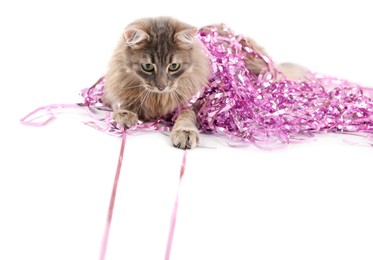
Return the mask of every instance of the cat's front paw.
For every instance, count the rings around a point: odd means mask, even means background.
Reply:
[[[199,133],[197,129],[195,128],[176,128],[178,129],[173,129],[170,136],[172,142],[175,147],[183,149],[190,149],[196,147],[199,142]]]
[[[113,112],[112,116],[113,120],[114,120],[123,127],[125,128],[129,128],[137,124],[138,122],[138,117],[136,113],[126,110],[122,109],[121,110],[117,110]]]

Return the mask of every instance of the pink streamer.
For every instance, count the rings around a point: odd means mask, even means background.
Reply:
[[[44,126],[48,124],[54,120],[56,118],[54,112],[53,114],[52,109],[76,108],[80,108],[82,104],[50,104],[52,105],[43,106],[36,109],[28,114],[24,117],[20,119],[20,122],[25,125],[32,126],[38,126],[36,127]],[[39,111],[46,111],[48,116],[48,118],[41,122],[34,122],[35,118],[33,120],[31,116],[35,116]],[[42,117],[45,116],[44,114]]]
[[[105,260],[110,230],[113,214],[117,189],[119,179],[123,160],[123,156],[126,140],[126,134],[127,133],[123,132],[121,146],[118,160],[116,172],[112,190],[110,201],[110,203],[107,215],[107,219],[105,228],[102,240],[99,260]]]
[[[345,80],[309,72],[303,81],[289,81],[277,71],[271,58],[265,56],[248,47],[242,46],[240,42],[243,36],[234,34],[229,28],[224,27],[224,34],[220,34],[218,29],[212,26],[207,30],[201,30],[196,37],[206,46],[211,63],[213,72],[210,78],[209,85],[204,87],[200,93],[190,101],[189,105],[198,104],[197,119],[199,123],[201,132],[222,135],[233,141],[253,144],[258,147],[271,150],[284,147],[290,142],[297,142],[314,133],[336,132],[341,133],[373,133],[373,89],[363,87]],[[86,106],[98,109],[110,109],[102,101],[105,80],[104,76],[90,88],[82,91]],[[160,130],[163,126],[167,131],[172,125],[180,109],[171,114],[147,123],[142,122],[128,130]],[[246,66],[245,59],[248,55],[255,56],[262,59],[268,66],[257,76],[251,73]],[[118,127],[108,120],[111,112],[108,112],[106,122],[108,127],[106,131],[120,134]]]
[[[170,258],[171,251],[173,240],[174,232],[176,223],[178,206],[179,200],[179,194],[183,176],[184,174],[186,163],[186,156],[187,150],[184,150],[184,153],[181,167],[180,171],[179,184],[173,210],[171,219],[169,232],[166,250],[165,256],[165,260],[169,260]]]
[[[283,77],[280,81],[273,80],[279,76],[271,59],[247,47],[242,46],[240,42],[242,37],[233,33],[229,28],[225,27],[225,35],[221,35],[215,27],[210,27],[210,33],[200,32],[198,37],[207,48],[213,66],[213,73],[211,77],[209,86],[206,86],[199,101],[202,106],[198,113],[198,119],[201,126],[201,131],[219,134],[236,141],[253,143],[261,147],[278,143],[286,144],[294,140],[299,140],[299,135],[310,135],[317,132],[358,132],[373,133],[373,101],[371,97],[372,90],[347,81],[310,72],[303,81],[291,81]],[[267,69],[263,70],[259,76],[252,74],[246,66],[245,59],[249,54],[260,58],[267,62]]]

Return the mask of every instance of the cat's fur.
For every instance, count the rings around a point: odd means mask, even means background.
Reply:
[[[194,37],[198,30],[194,27],[172,18],[166,17],[156,17],[137,20],[127,26],[112,56],[106,76],[106,83],[103,100],[113,108],[113,119],[126,128],[137,124],[139,118],[145,121],[163,116],[173,111],[185,102],[191,99],[201,88],[207,84],[211,72],[208,58],[204,50],[204,46]],[[195,112],[190,109],[184,109],[178,116],[171,132],[171,140],[174,146],[185,149],[195,147],[199,141],[199,135]],[[254,73],[258,74],[265,64],[261,59],[249,56],[246,61],[248,68]],[[264,54],[264,50],[252,40],[248,38],[241,41],[244,46],[248,46]],[[179,67],[177,71],[172,71],[172,67]],[[149,71],[145,71],[149,68],[153,69]]]

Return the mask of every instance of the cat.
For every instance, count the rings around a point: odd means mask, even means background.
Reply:
[[[128,128],[137,124],[139,119],[145,121],[164,116],[180,107],[184,103],[191,99],[201,88],[207,85],[211,71],[211,65],[203,45],[195,37],[199,29],[195,27],[170,17],[154,17],[152,18],[144,18],[136,20],[127,26],[111,58],[106,75],[106,83],[104,91],[104,102],[113,108],[112,118],[122,126]],[[185,108],[179,114],[173,126],[170,136],[172,144],[176,147],[184,149],[195,148],[199,142],[199,133],[195,112],[190,108]],[[258,74],[266,64],[263,60],[253,56],[248,56],[245,61],[247,66],[253,73]],[[245,38],[240,41],[243,46],[248,46],[261,53],[266,54],[263,48],[250,38]],[[223,28],[219,25],[215,25],[223,33]],[[205,27],[200,30],[208,30],[209,27]],[[285,66],[291,72],[291,66]]]

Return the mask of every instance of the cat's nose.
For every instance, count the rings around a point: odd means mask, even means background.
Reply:
[[[162,91],[167,87],[163,86],[158,86],[157,88],[161,91]]]

